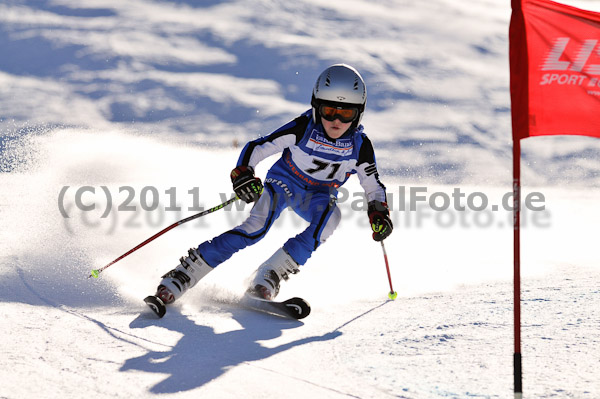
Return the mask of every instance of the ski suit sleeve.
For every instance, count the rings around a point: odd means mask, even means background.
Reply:
[[[249,142],[244,147],[237,162],[237,166],[248,166],[254,169],[259,162],[272,155],[281,152],[286,148],[298,143],[302,139],[309,120],[305,114],[288,123],[269,135]]]
[[[375,159],[374,150],[372,144],[365,134],[360,148],[358,160],[356,168],[358,177],[361,185],[365,191],[368,203],[374,200],[382,202],[386,202],[386,187],[380,182]]]

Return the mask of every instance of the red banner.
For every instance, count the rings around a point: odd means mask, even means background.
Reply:
[[[512,13],[509,38],[510,46],[510,63],[511,79],[510,84],[512,111],[513,140],[519,140],[530,136],[551,135],[582,135],[600,137],[600,13],[583,10],[546,0],[512,0]]]

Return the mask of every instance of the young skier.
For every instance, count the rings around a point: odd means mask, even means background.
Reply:
[[[163,276],[156,294],[166,305],[172,303],[211,271],[241,249],[262,239],[283,210],[289,207],[311,224],[304,231],[289,240],[259,267],[248,290],[254,295],[270,300],[278,294],[281,281],[296,273],[312,254],[333,232],[339,223],[341,214],[336,204],[337,190],[352,174],[357,174],[368,200],[368,215],[373,232],[373,240],[380,241],[391,235],[393,227],[386,202],[385,186],[379,181],[373,148],[360,123],[367,99],[366,86],[361,76],[352,66],[337,64],[325,69],[319,76],[313,89],[311,109],[269,135],[247,143],[230,175],[235,193],[246,203],[256,202],[248,217],[241,225],[199,245],[198,249],[189,249],[189,255],[180,259],[180,264]],[[268,171],[264,184],[254,174],[254,167],[264,159],[282,151],[282,156]]]

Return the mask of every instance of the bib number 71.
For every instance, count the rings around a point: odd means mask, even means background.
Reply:
[[[314,174],[318,172],[326,170],[328,167],[331,168],[331,171],[326,178],[329,179],[333,179],[333,178],[339,169],[341,165],[340,163],[331,163],[323,161],[316,159],[311,160],[316,167],[308,169],[305,171],[310,174]]]

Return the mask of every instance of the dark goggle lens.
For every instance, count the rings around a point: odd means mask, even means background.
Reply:
[[[320,116],[324,119],[328,121],[333,121],[337,118],[343,123],[347,123],[355,120],[358,115],[358,110],[355,108],[340,108],[324,105],[320,105],[319,110]]]

